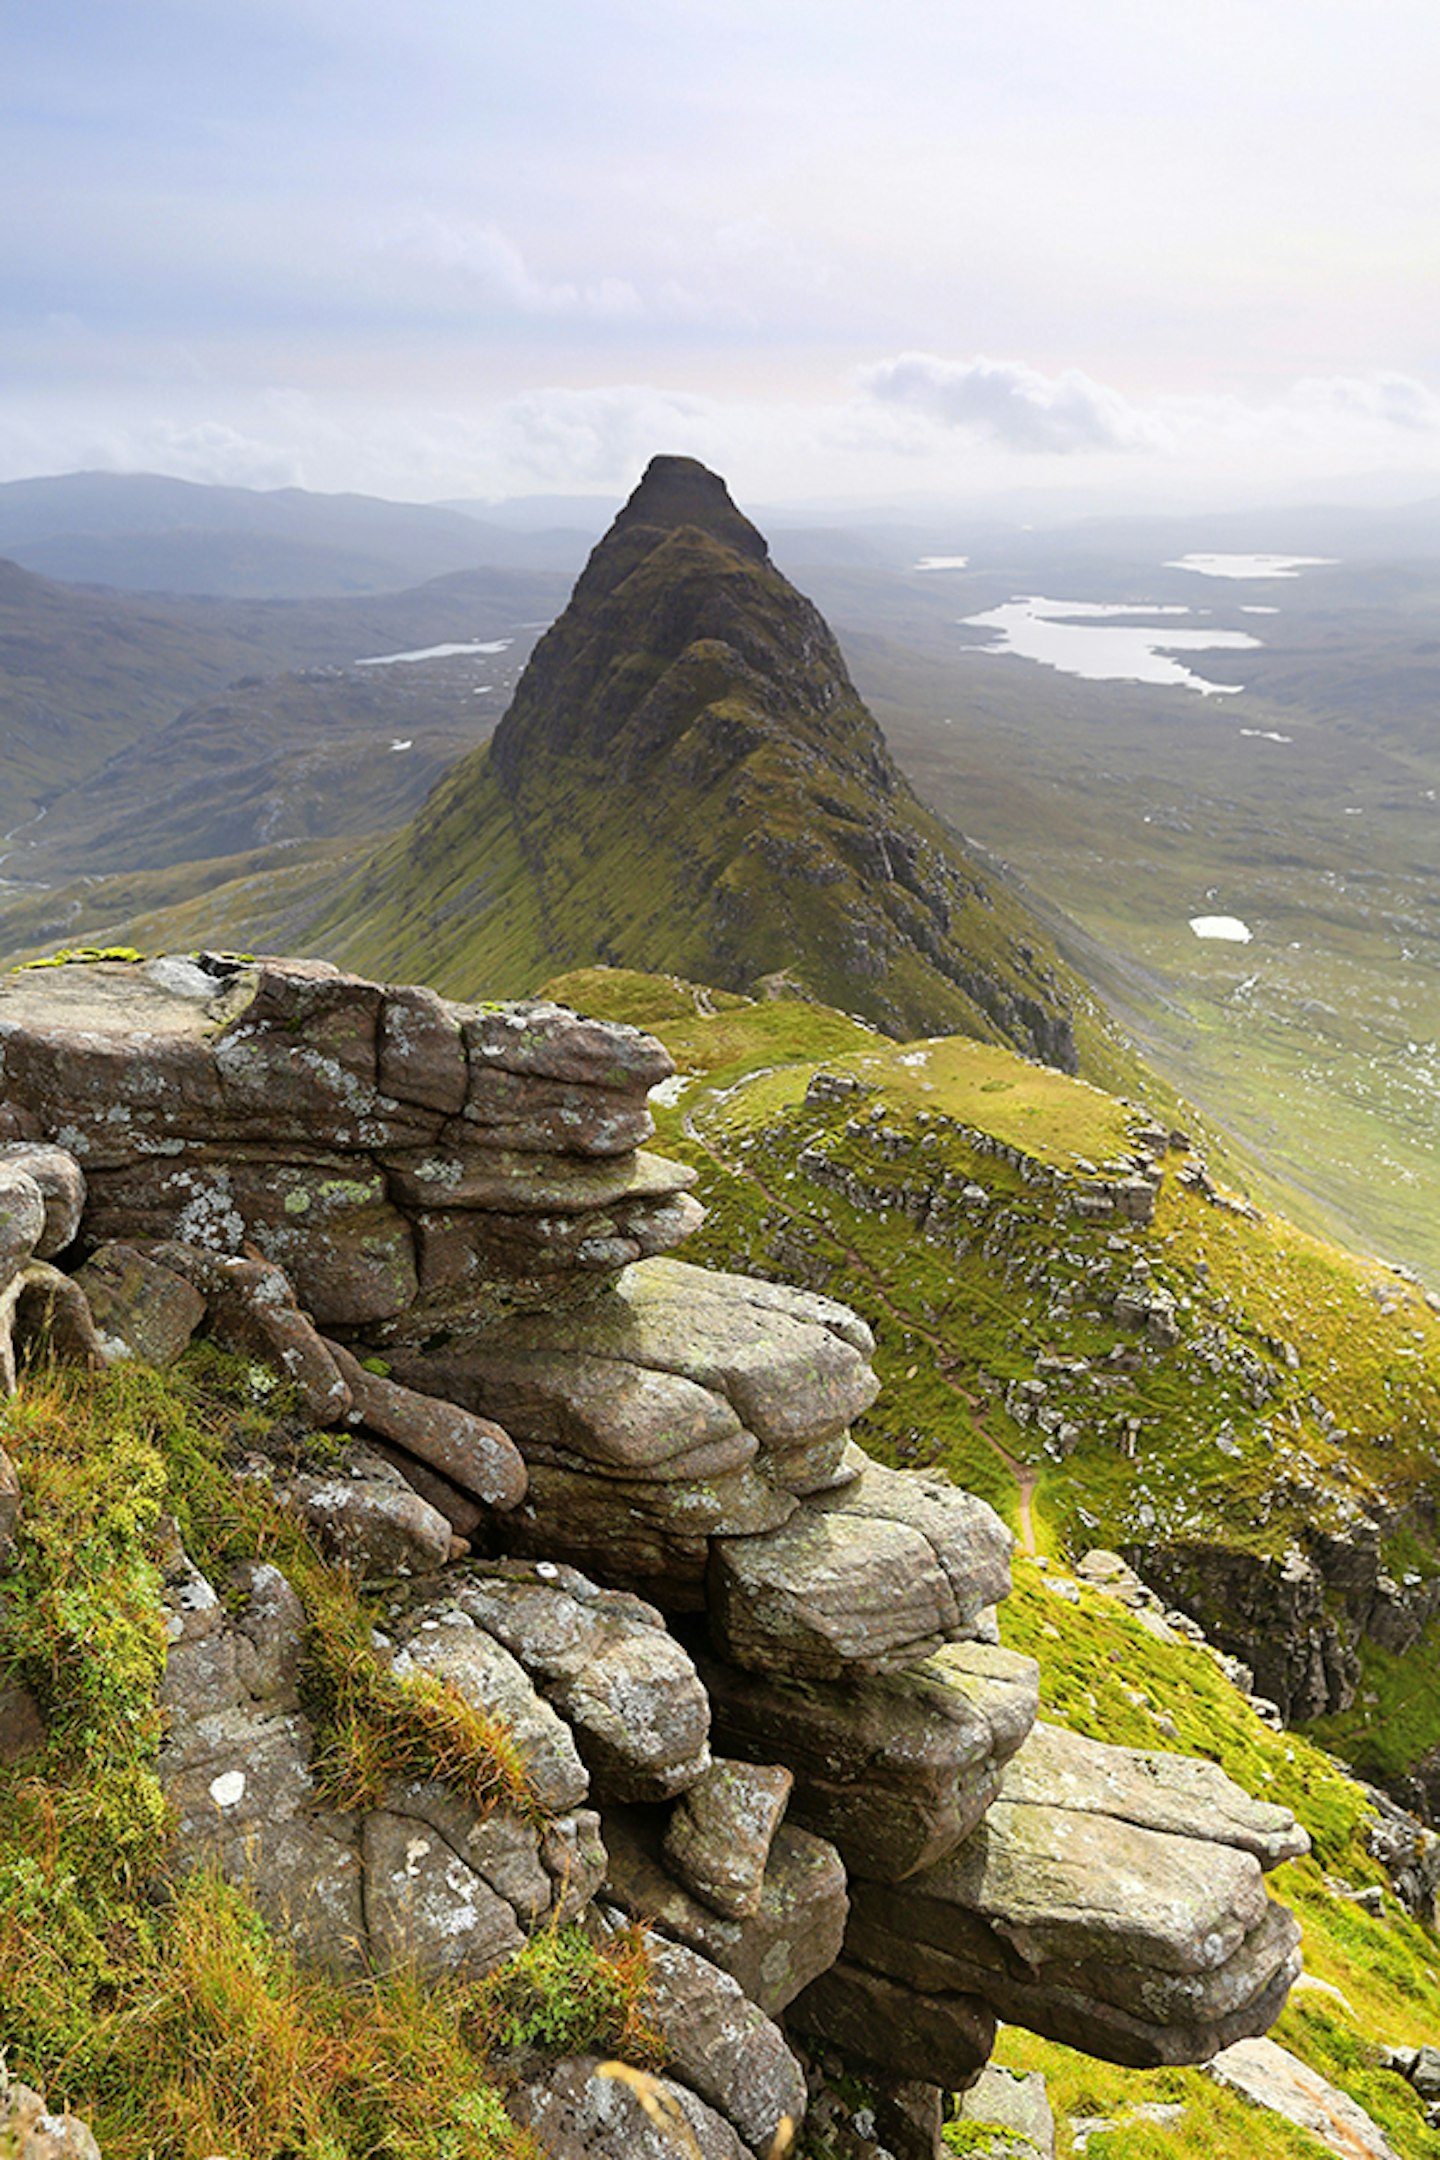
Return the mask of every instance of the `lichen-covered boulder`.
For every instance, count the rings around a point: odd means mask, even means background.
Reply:
[[[100,2148],[87,2123],[67,2111],[55,2115],[48,2110],[43,2096],[31,2087],[7,2078],[0,2080],[0,2152],[9,2160],[101,2160]]]
[[[0,1289],[35,1255],[45,1233],[46,1215],[44,1196],[38,1183],[19,1165],[0,1160]]]
[[[793,1773],[780,1764],[759,1765],[719,1759],[680,1797],[672,1810],[664,1838],[665,1864],[683,1885],[725,1919],[752,1919],[760,1907],[770,1850],[794,1784]]]
[[[753,2160],[730,2122],[678,2081],[644,2076],[592,2057],[571,2057],[517,2087],[507,2098],[508,2111],[518,2124],[534,2131],[551,2160],[674,2160],[687,2138],[700,2160]]]
[[[302,1471],[273,1480],[277,1495],[304,1517],[323,1553],[363,1578],[431,1575],[444,1566],[451,1553],[452,1532],[447,1518],[427,1502],[388,1461],[361,1443],[348,1443],[335,1466],[322,1472]]]
[[[765,1674],[799,1681],[895,1671],[920,1661],[959,1632],[958,1612],[949,1583],[924,1535],[902,1523],[822,1513],[811,1505],[769,1534],[716,1540],[710,1557],[709,1606],[717,1647],[737,1665]]]
[[[524,1461],[506,1432],[492,1420],[474,1415],[454,1404],[404,1388],[390,1377],[372,1372],[340,1344],[325,1343],[352,1397],[345,1421],[391,1441],[488,1506],[503,1510],[513,1507],[524,1497],[527,1481]]]
[[[693,1950],[647,1931],[645,1941],[650,1978],[647,2011],[663,2041],[667,2068],[732,2123],[749,2150],[764,2153],[800,2127],[806,2107],[806,2078],[777,2025],[759,2009],[732,1978]]]
[[[43,1260],[53,1259],[72,1245],[80,1226],[87,1196],[86,1179],[79,1163],[66,1149],[50,1144],[17,1141],[0,1146],[0,1172],[9,1167],[29,1176],[39,1189],[44,1203],[45,1219],[43,1231],[35,1246],[35,1256]]]
[[[697,1660],[709,1693],[716,1744],[729,1754],[764,1763],[783,1760],[796,1774],[788,1818],[837,1845],[851,1873],[898,1881],[947,1853],[976,1825],[994,1796],[1004,1767],[1035,1723],[1039,1676],[1034,1661],[985,1643],[953,1643],[902,1671],[871,1677],[797,1683],[741,1671],[716,1657]]]
[[[616,1904],[660,1933],[692,1948],[735,1979],[748,1997],[771,2016],[777,2016],[807,1984],[830,1966],[841,1951],[848,1909],[845,1868],[832,1844],[783,1822],[771,1842],[757,1911],[742,1919],[723,1918],[671,1874],[663,1852],[660,1810],[611,1806],[605,1810],[604,1832],[608,1861],[605,1892]]]
[[[568,1726],[536,1690],[523,1668],[505,1647],[457,1606],[449,1603],[441,1614],[423,1614],[405,1631],[393,1668],[402,1675],[414,1670],[430,1672],[450,1682],[472,1706],[507,1723],[543,1807],[560,1815],[582,1806],[589,1791],[589,1777]]]
[[[1037,1768],[1007,1772],[983,1821],[953,1852],[902,1884],[855,1883],[846,1957],[928,1995],[982,1993],[1002,2017],[1104,2058],[1143,2067],[1199,2060],[1272,2022],[1299,1968],[1297,1924],[1266,1896],[1256,1845],[1273,1858],[1304,1848],[1278,1809],[1251,1802],[1237,1787],[1217,1804],[1211,1767],[1178,1761],[1168,1775],[1157,1758],[1038,1727]],[[1045,1760],[1064,1769],[1051,1800]]]
[[[206,1299],[190,1280],[133,1247],[117,1242],[103,1243],[75,1273],[74,1279],[84,1292],[108,1358],[127,1357],[160,1369],[172,1364],[189,1343],[206,1315]]]
[[[692,1785],[709,1766],[709,1703],[689,1655],[666,1630],[661,1614],[636,1597],[600,1588],[576,1571],[545,1562],[471,1563],[446,1578],[446,1599],[510,1651],[568,1724],[600,1796],[625,1801],[662,1801]]]

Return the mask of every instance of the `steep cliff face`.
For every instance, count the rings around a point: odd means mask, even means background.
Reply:
[[[683,972],[737,990],[776,975],[902,1036],[956,1030],[1002,1041],[1070,1070],[1076,1058],[1065,973],[1022,908],[918,802],[894,764],[821,615],[770,563],[764,539],[732,503],[721,480],[691,459],[657,458],[591,559],[566,610],[540,643],[491,745],[463,762],[333,914],[318,942],[363,965],[420,972],[443,989],[521,991],[555,968],[599,961]]]

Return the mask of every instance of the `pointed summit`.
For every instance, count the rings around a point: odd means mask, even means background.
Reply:
[[[639,484],[613,522],[608,538],[613,538],[637,526],[665,530],[691,526],[754,560],[766,560],[769,552],[763,536],[735,506],[723,480],[694,458],[662,454],[652,458]]]
[[[559,972],[603,961],[744,991],[773,976],[902,1036],[963,1032],[1000,1040],[1068,1070],[1076,1065],[1067,974],[1018,900],[919,804],[893,761],[822,616],[771,564],[764,539],[732,502],[722,480],[691,458],[657,457],[591,557],[567,607],[536,648],[491,743],[456,765],[413,823],[348,890],[320,933],[327,952],[388,976],[417,976],[458,995],[523,993]]]

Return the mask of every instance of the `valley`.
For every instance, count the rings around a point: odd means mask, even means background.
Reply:
[[[583,1333],[653,1236],[782,1299],[839,1299],[873,1329],[880,1396],[851,1420],[872,1460],[987,1499],[1018,1541],[997,1654],[1035,1656],[1044,1717],[1106,1746],[1196,1753],[1300,1817],[1314,1849],[1287,1862],[1280,1893],[1302,1920],[1308,1968],[1275,2030],[1287,2048],[1366,2107],[1406,2160],[1440,2151],[1440,2133],[1385,2050],[1424,2041],[1437,2008],[1434,1841],[1357,1777],[1433,1820],[1440,1811],[1439,1299],[1432,1296],[1433,1092],[1440,1084],[1430,857],[1440,761],[1423,720],[1440,581],[1345,560],[1217,562],[1323,552],[1299,533],[780,532],[774,554],[703,467],[661,459],[565,604],[566,580],[540,568],[465,570],[387,596],[203,601],[87,593],[18,574],[11,595],[67,634],[26,648],[14,815],[0,868],[0,940],[9,959],[88,941],[183,951],[302,950],[471,999],[464,1071],[500,1085],[502,1129],[551,1051],[492,997],[533,992],[657,1035],[677,1069],[649,1094],[659,1154],[689,1167],[704,1210],[628,1205],[568,1227],[552,1210],[585,1179],[526,1148],[568,1145],[579,1092],[633,1089],[577,1028],[579,1065],[540,1085],[547,1139],[503,1147],[452,1116],[445,1130],[519,1189],[550,1161],[549,1212],[495,1217],[479,1288],[443,1287],[411,1379],[462,1329],[504,1329],[513,1288],[547,1358],[571,1322],[553,1276],[494,1287],[551,1237],[596,1277],[572,1308]],[[1067,2152],[1098,2119],[1096,2152],[1301,2155],[1305,2142],[1196,2070],[1130,2071],[1010,2027],[996,2060],[1046,2075]],[[378,1053],[319,1019],[315,1059],[284,1049],[276,1072],[341,1075]],[[58,1924],[33,2019],[37,2061],[68,2027]],[[439,1123],[433,1018],[399,1057]],[[283,1164],[285,1240],[320,1169]],[[48,712],[67,716],[50,792],[36,784]],[[162,1428],[205,1366],[151,1384]],[[574,1464],[540,1447],[530,1489],[564,1491]],[[149,1980],[122,1955],[115,1966],[122,2026]],[[389,1203],[344,1179],[317,1187],[326,1208]],[[85,1787],[56,1755],[52,1804],[85,1809]],[[605,1541],[575,1522],[573,1557],[604,1572]],[[329,1600],[293,1524],[286,1563]],[[264,1194],[267,1174],[250,1141],[235,1190]],[[385,1327],[356,1373],[395,1377]],[[455,1260],[431,1211],[415,1254]],[[85,1927],[107,1918],[99,1877],[86,1886]],[[23,1395],[13,1421],[44,1476]],[[1067,643],[998,649],[1017,628]],[[126,696],[150,655],[149,702]]]

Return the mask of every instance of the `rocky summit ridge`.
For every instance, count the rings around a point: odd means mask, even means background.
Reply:
[[[984,1036],[1073,1071],[1075,986],[1016,897],[916,800],[852,684],[836,641],[817,610],[775,569],[762,536],[733,504],[721,479],[690,458],[657,457],[592,555],[567,607],[538,645],[491,743],[458,763],[411,825],[350,884],[308,941],[355,965],[419,975],[454,993],[479,980],[514,995],[559,970],[596,961],[672,971],[738,991],[770,977],[902,1035],[957,1031]]]
[[[41,968],[0,982],[0,1338],[5,1386],[37,1344],[84,1364],[174,1360],[198,1330],[286,1377],[310,1444],[255,1436],[235,1465],[355,1575],[384,1585],[387,1617],[368,1654],[395,1682],[434,1681],[511,1733],[528,1792],[487,1809],[440,1778],[401,1773],[346,1811],[317,1793],[302,1601],[280,1565],[258,1552],[211,1580],[173,1532],[161,1541],[166,1633],[160,1773],[174,1821],[173,1869],[219,1866],[313,1962],[336,1969],[409,1970],[428,1983],[495,1970],[547,1923],[578,1916],[602,1939],[629,1915],[643,1923],[668,2087],[706,2158],[767,2154],[807,2110],[806,2058],[847,2062],[893,2102],[889,2149],[911,2160],[939,2154],[942,2092],[970,2085],[989,2055],[996,2015],[1120,2064],[1192,2063],[1270,2025],[1299,1970],[1298,1927],[1262,1878],[1309,1842],[1287,1808],[1251,1798],[1212,1764],[1087,1740],[1039,1720],[1034,1662],[999,1646],[994,1607],[1009,1593],[1011,1536],[990,1507],[937,1474],[886,1470],[854,1444],[849,1425],[875,1398],[871,1332],[850,1309],[816,1293],[692,1267],[668,1255],[699,1219],[683,1170],[646,1156],[649,1092],[672,1068],[653,1037],[544,1003],[465,1007],[309,962],[199,958]],[[509,2102],[559,2160],[649,2149],[594,2061],[579,2057],[528,2077]],[[44,1689],[8,1690],[0,1733],[13,1760],[44,1738]],[[0,1530],[10,1545],[26,1505],[25,1465],[0,1462]]]

